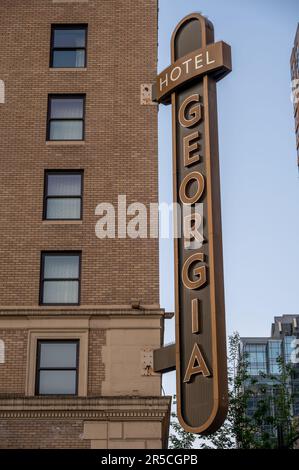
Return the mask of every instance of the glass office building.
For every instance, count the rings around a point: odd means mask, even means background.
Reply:
[[[280,317],[275,317],[272,327],[270,337],[245,337],[241,338],[240,351],[240,357],[245,358],[249,375],[260,383],[266,384],[269,395],[275,393],[275,381],[271,380],[270,376],[280,375],[281,367],[277,359],[281,358],[283,364],[292,364],[294,371],[289,382],[290,391],[294,393],[295,397],[293,409],[294,416],[299,416],[299,398],[295,396],[299,393],[299,365],[296,361],[296,355],[298,356],[296,341],[299,337],[299,315],[284,315]],[[249,399],[247,412],[250,417],[256,409],[259,398],[255,396]],[[263,374],[267,375],[265,378]]]

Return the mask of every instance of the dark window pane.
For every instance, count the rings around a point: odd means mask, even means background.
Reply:
[[[76,371],[40,371],[39,384],[39,393],[42,394],[76,394]]]
[[[53,67],[60,68],[78,68],[85,67],[85,52],[84,50],[66,51],[59,51],[59,50],[53,52]]]
[[[50,220],[61,219],[61,220],[66,219],[81,219],[81,199],[70,198],[64,199],[60,199],[52,198],[47,200],[47,207],[46,218]]]
[[[40,368],[76,368],[77,364],[77,343],[68,342],[70,343],[50,342],[48,343],[44,342],[40,346]]]
[[[83,140],[83,121],[52,121],[50,124],[50,140]]]
[[[48,177],[47,196],[81,196],[81,174],[52,174],[54,175],[49,174]]]
[[[44,279],[75,279],[79,278],[79,255],[49,255],[44,257]]]
[[[51,98],[51,119],[57,119],[61,118],[66,119],[83,119],[83,98]]]
[[[61,29],[59,28],[54,30],[54,48],[59,47],[85,47],[85,34],[86,28],[76,29]]]
[[[42,303],[46,304],[78,304],[79,300],[79,281],[44,281],[43,285],[44,286]]]

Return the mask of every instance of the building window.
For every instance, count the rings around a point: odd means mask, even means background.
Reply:
[[[269,367],[269,373],[272,374],[280,374],[281,368],[280,363],[279,365],[279,360],[282,356],[281,343],[281,341],[272,341],[272,340],[268,342],[268,347]]]
[[[86,55],[87,33],[87,25],[52,25],[51,46],[50,67],[55,68],[82,68],[86,67]]]
[[[284,358],[285,364],[288,364],[292,362],[292,354],[294,351],[294,346],[293,341],[296,340],[296,336],[285,336],[284,339]]]
[[[80,275],[81,253],[75,252],[62,252],[52,253],[42,253],[41,266],[41,276],[40,303],[43,305],[78,305],[80,296]]]
[[[44,220],[78,220],[82,219],[82,205],[83,183],[83,171],[46,171],[45,176],[44,208]]]
[[[48,112],[47,135],[47,140],[53,141],[84,140],[84,119],[85,99],[85,95],[49,95]]]
[[[36,379],[36,395],[76,395],[78,389],[79,341],[49,340],[37,342],[37,356]]]
[[[266,348],[266,344],[246,344],[244,351],[246,355],[245,359],[248,364],[248,373],[251,375],[259,375],[259,373],[267,373],[267,365]]]

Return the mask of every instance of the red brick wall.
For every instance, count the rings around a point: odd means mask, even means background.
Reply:
[[[90,448],[90,441],[83,439],[83,420],[73,420],[69,419],[65,420],[33,419],[25,419],[11,419],[7,420],[3,419],[0,420],[0,448],[6,449],[19,448],[36,449],[40,448],[45,449],[74,448]]]
[[[50,0],[0,0],[0,79],[5,81],[6,102],[0,106],[0,203],[1,225],[0,250],[0,305],[13,306],[38,305],[39,294],[40,254],[41,250],[82,250],[82,272],[81,305],[128,304],[135,297],[148,304],[158,303],[158,240],[98,240],[95,235],[95,225],[98,218],[94,215],[95,207],[102,202],[116,202],[118,194],[126,194],[128,203],[138,201],[146,203],[157,201],[157,106],[140,106],[140,84],[153,82],[156,74],[157,16],[157,0],[91,0],[87,3],[54,3]],[[84,224],[63,225],[42,223],[44,169],[84,169]],[[84,145],[46,145],[46,123],[48,93],[86,93],[86,140]],[[61,71],[49,70],[50,32],[52,23],[89,23],[87,71]]]
[[[25,392],[25,383],[27,359],[27,344],[28,332],[25,330],[0,330],[0,339],[4,341],[5,347],[5,363],[0,365],[0,395],[6,395],[10,394],[23,396]]]
[[[89,335],[89,341],[88,374],[88,396],[101,396],[101,387],[102,383],[105,379],[105,367],[102,361],[102,348],[106,343],[106,336],[105,331],[96,329],[97,330],[90,330]]]

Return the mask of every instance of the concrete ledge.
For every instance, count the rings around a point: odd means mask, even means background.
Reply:
[[[46,141],[46,146],[50,146],[48,147],[54,146],[52,147],[61,146],[84,146],[86,145],[86,141],[84,140],[64,140],[58,141],[52,140],[50,141]]]
[[[165,310],[155,305],[142,305],[142,308],[138,309],[134,309],[131,305],[81,305],[79,306],[60,306],[54,307],[44,306],[46,307],[38,306],[22,306],[18,307],[10,306],[0,306],[0,316],[12,316],[16,315],[19,319],[22,316],[28,317],[29,316],[45,316],[46,314],[59,316],[79,314],[83,316],[89,315],[87,316],[95,315],[93,316],[122,315],[138,316],[151,315],[156,315],[165,316]]]
[[[49,71],[54,73],[57,72],[76,72],[80,71],[81,72],[85,72],[87,71],[87,67],[59,67],[49,67]],[[60,3],[67,2],[67,0],[61,0],[57,1],[53,0],[54,3]],[[85,3],[89,1],[87,0],[79,0],[81,3]],[[75,3],[74,0],[70,0],[74,3]],[[78,2],[78,0],[76,0],[77,4]]]
[[[81,418],[89,421],[96,420],[123,421],[154,420],[158,420],[162,421],[169,418],[171,402],[171,397],[101,397],[97,398],[79,397],[26,397],[22,398],[18,397],[0,397],[0,418],[53,418]],[[117,435],[117,428],[113,428],[112,432]]]

